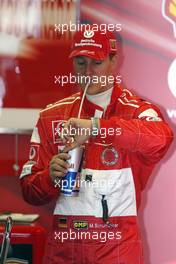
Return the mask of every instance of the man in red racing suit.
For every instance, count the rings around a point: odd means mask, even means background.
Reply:
[[[55,199],[56,203],[53,219],[53,229],[47,242],[44,263],[51,264],[144,264],[137,214],[141,198],[141,194],[155,165],[164,155],[169,147],[173,137],[171,130],[163,118],[158,108],[149,102],[143,100],[121,85],[114,83],[110,99],[105,112],[103,107],[90,101],[86,96],[84,100],[80,118],[77,118],[83,94],[83,91],[50,105],[40,112],[40,116],[31,138],[30,159],[24,166],[20,178],[24,199],[32,205],[43,205]],[[68,197],[60,194],[60,181],[56,181],[60,174],[55,165],[55,181],[51,176],[51,160],[61,153],[65,145],[58,131],[63,121],[71,120],[74,127],[87,127],[92,128],[92,122],[91,117],[97,117],[98,123],[98,136],[89,136],[81,141],[85,146],[83,166],[81,172],[81,181],[79,195],[75,197]],[[96,60],[85,50],[84,59]],[[74,52],[73,56],[80,56],[79,52]],[[82,51],[86,46],[81,46]],[[105,184],[100,184],[101,180]]]

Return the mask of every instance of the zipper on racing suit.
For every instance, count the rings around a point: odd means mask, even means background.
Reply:
[[[102,205],[103,213],[102,217],[105,224],[109,226],[107,227],[113,227],[113,224],[109,222],[108,217],[109,219],[108,212],[108,206],[106,198],[105,200],[105,195],[102,195],[102,200],[101,201]]]
[[[102,218],[103,218],[104,223],[108,223],[108,209],[107,200],[105,200],[105,195],[102,195],[102,200],[101,200],[103,212]]]

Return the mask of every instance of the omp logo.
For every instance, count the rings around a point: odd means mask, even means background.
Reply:
[[[76,229],[87,229],[88,227],[88,222],[86,221],[73,221],[73,227]]]
[[[87,38],[92,38],[94,35],[94,31],[92,30],[86,30],[84,33],[84,37]]]
[[[176,59],[174,59],[174,60],[171,64],[168,71],[168,77],[167,75],[168,81],[169,88],[175,98],[176,96]]]
[[[176,38],[176,0],[163,0],[162,5],[162,13],[163,17],[167,20],[172,24],[174,33],[174,37]]]

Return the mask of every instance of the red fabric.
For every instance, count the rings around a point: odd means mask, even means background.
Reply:
[[[117,227],[109,227],[103,223],[102,219],[97,219],[93,217],[79,216],[74,216],[67,217],[68,228],[59,228],[58,226],[59,218],[63,216],[58,215],[54,217],[54,232],[50,233],[50,237],[46,246],[46,252],[44,264],[50,263],[55,264],[57,263],[62,264],[68,263],[69,264],[94,264],[92,263],[100,264],[104,263],[109,264],[143,264],[143,257],[140,234],[138,231],[138,224],[135,217],[115,217],[111,218],[111,224],[117,225]],[[88,227],[87,229],[77,230],[73,227],[73,222],[76,220],[88,221],[88,225],[95,225],[99,226],[102,225],[103,227],[92,228]],[[81,232],[90,232],[91,235],[98,234],[98,239],[94,239],[90,240],[85,238],[81,240],[79,239],[72,239],[75,234],[80,235]],[[72,238],[63,241],[61,241],[62,233],[65,232],[72,233]],[[122,234],[123,239],[116,240],[115,236],[117,232]],[[106,239],[109,235],[110,239]]]

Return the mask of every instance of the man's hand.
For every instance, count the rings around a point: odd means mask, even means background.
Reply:
[[[81,145],[87,141],[91,135],[92,131],[92,121],[88,119],[81,119],[75,118],[71,118],[65,123],[64,124],[64,130],[69,132],[68,133],[68,134],[63,136],[63,142],[67,144],[66,145],[64,149],[64,152],[68,152],[68,151],[77,147]]]
[[[68,162],[69,158],[70,160],[70,155],[67,153],[60,153],[56,155],[51,159],[49,166],[49,173],[52,181],[54,182],[56,178],[61,177],[61,178],[65,176],[67,173],[70,166]]]

